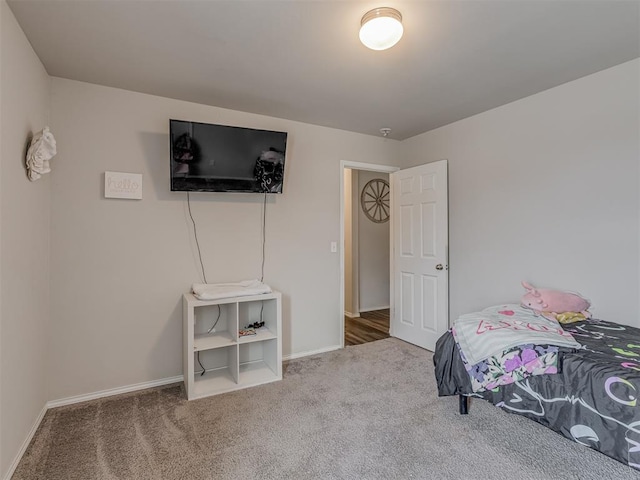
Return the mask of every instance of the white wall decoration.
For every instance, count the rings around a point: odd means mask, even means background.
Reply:
[[[138,199],[142,199],[142,174],[115,172],[105,171],[105,198]]]
[[[49,161],[57,154],[56,141],[53,135],[49,130],[49,127],[44,127],[44,129],[34,135],[29,145],[26,157],[26,165],[29,180],[34,181],[40,178],[44,174],[49,173],[51,170]]]

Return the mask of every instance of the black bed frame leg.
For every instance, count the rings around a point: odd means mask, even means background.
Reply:
[[[465,415],[468,414],[468,397],[464,395],[459,395],[459,411],[461,415]]]

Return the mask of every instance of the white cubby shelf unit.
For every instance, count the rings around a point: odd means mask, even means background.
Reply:
[[[277,291],[267,294],[227,298],[215,300],[199,300],[192,293],[183,294],[183,367],[185,388],[188,400],[214,395],[280,380],[282,376],[281,294]],[[260,321],[264,321],[264,326],[257,329],[255,335],[239,336],[239,330]],[[204,375],[197,359],[198,353],[205,370]],[[216,328],[208,333],[214,324]]]

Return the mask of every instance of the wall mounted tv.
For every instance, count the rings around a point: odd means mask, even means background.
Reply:
[[[283,188],[287,133],[177,120],[170,120],[171,178],[171,191],[282,193]]]

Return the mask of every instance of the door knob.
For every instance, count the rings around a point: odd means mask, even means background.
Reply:
[[[443,270],[443,268],[444,268],[442,264],[439,264],[434,267],[438,270]]]

